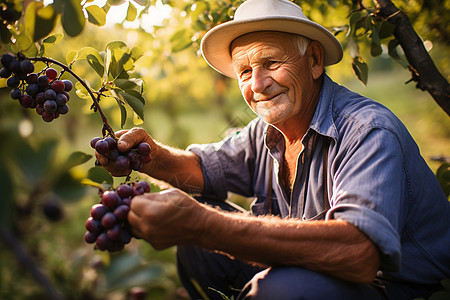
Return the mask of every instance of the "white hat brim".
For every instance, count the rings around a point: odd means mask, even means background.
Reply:
[[[303,19],[292,17],[276,17],[270,16],[237,21],[235,20],[220,24],[206,33],[201,42],[201,51],[203,56],[206,61],[212,68],[225,75],[232,78],[237,78],[231,64],[232,60],[230,50],[230,46],[233,40],[245,34],[260,31],[277,31],[301,35],[313,40],[320,42],[324,50],[324,65],[326,66],[334,64],[340,61],[343,55],[343,50],[341,45],[331,32],[322,26],[307,19]]]

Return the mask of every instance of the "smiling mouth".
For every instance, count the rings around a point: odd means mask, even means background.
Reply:
[[[270,97],[264,97],[266,96],[258,97],[253,97],[253,101],[256,102],[265,102],[270,101],[277,97],[281,95],[283,93],[278,93],[280,94],[276,94]]]

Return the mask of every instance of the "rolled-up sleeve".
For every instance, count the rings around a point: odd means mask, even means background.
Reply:
[[[342,140],[349,141],[340,147],[333,163],[333,178],[334,182],[333,195],[331,201],[332,207],[327,214],[326,219],[342,219],[354,225],[370,239],[379,248],[381,259],[380,269],[388,271],[398,271],[401,263],[401,249],[400,234],[404,225],[408,206],[406,194],[408,190],[407,174],[403,166],[404,160],[400,144],[396,136],[388,130],[378,128],[376,129],[363,129],[355,133],[355,135]]]

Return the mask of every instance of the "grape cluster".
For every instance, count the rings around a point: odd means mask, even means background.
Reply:
[[[95,149],[98,153],[108,157],[114,164],[117,170],[124,171],[131,169],[136,171],[141,169],[144,163],[150,162],[152,158],[151,155],[151,149],[149,144],[144,142],[140,143],[135,146],[130,150],[124,153],[119,152],[117,148],[117,143],[115,139],[109,136],[103,138],[97,137],[93,138],[90,143],[91,147]]]
[[[87,220],[85,226],[87,230],[85,234],[85,241],[90,244],[95,244],[98,250],[113,252],[122,250],[126,244],[128,244],[133,236],[127,217],[130,210],[130,205],[133,197],[139,195],[150,192],[150,186],[148,182],[144,181],[138,181],[129,184],[125,183],[121,184],[115,189],[105,191],[100,195],[101,202],[93,205],[90,212],[90,216]]]
[[[41,115],[44,121],[49,122],[59,117],[59,115],[68,113],[69,107],[67,104],[70,98],[69,92],[73,87],[71,80],[59,80],[57,70],[53,68],[47,68],[38,73],[34,73],[34,64],[29,60],[23,57],[17,58],[10,54],[6,53],[1,56],[1,62],[3,67],[0,71],[0,78],[7,78],[6,85],[12,89],[10,95],[13,100],[18,100],[23,107],[28,108],[35,109],[38,114]]]

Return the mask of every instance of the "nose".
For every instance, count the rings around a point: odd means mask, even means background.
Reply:
[[[272,79],[269,72],[263,68],[257,67],[252,70],[252,91],[255,93],[261,93],[268,87],[273,83]]]

